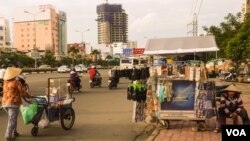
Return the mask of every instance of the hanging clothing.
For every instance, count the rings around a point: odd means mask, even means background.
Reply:
[[[173,86],[172,82],[166,82],[165,85],[165,96],[168,102],[171,102],[173,97],[172,84]]]
[[[161,103],[165,100],[165,86],[162,84],[160,84],[159,89],[159,99]]]

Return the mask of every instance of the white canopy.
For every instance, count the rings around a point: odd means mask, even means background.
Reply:
[[[149,39],[146,46],[144,54],[168,54],[187,53],[205,52],[218,51],[219,51],[219,47],[218,49],[214,36],[198,36],[196,37],[188,37],[168,38],[161,38]]]

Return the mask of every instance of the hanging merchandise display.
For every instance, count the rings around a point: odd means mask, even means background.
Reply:
[[[130,84],[129,85],[127,89],[127,99],[130,100],[134,101],[133,117],[133,121],[137,122],[140,121],[144,121],[145,117],[145,113],[144,113],[146,102],[146,96],[147,88],[145,82],[141,80],[142,81],[134,81]]]
[[[195,62],[191,62],[184,64],[175,64],[160,66],[154,66],[149,69],[150,75],[148,79],[147,85],[146,106],[146,116],[150,116],[153,118],[159,119],[167,128],[169,125],[169,121],[174,120],[190,120],[199,121],[198,124],[202,131],[205,127],[205,120],[214,116],[215,98],[215,85],[213,81],[207,81],[205,65],[197,61]],[[167,69],[167,73],[165,73]]]

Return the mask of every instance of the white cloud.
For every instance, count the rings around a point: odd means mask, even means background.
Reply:
[[[149,28],[156,23],[155,22],[158,18],[157,19],[157,14],[155,13],[147,13],[149,14],[144,15],[146,16],[140,17],[134,21],[132,22],[131,27],[131,32],[144,32],[152,29]]]
[[[187,30],[187,24],[191,21],[192,17],[191,9],[192,7],[192,2],[197,0],[109,0],[109,3],[115,3],[122,4],[122,6],[128,15],[129,29],[129,40],[138,40],[140,46],[144,46],[146,40],[143,36],[152,37],[165,37],[186,36]],[[68,23],[68,43],[77,42],[81,41],[81,35],[74,30],[84,30],[89,28],[91,31],[84,33],[84,38],[87,42],[91,42],[94,46],[97,42],[97,24],[95,20],[97,16],[96,11],[96,6],[105,2],[104,0],[2,0],[0,7],[0,15],[7,16],[10,20],[13,16],[13,12],[16,6],[17,7],[46,4],[52,4],[58,10],[64,11],[67,13]],[[204,0],[198,18],[199,30],[201,33],[201,27],[204,26],[217,25],[224,20],[223,18],[229,13],[233,13],[240,12],[242,4],[245,0]]]

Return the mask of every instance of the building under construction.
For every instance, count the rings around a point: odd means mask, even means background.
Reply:
[[[118,4],[110,4],[106,3],[97,6],[97,12],[98,16],[97,20],[98,24],[98,43],[101,44],[110,44],[116,42],[120,42],[127,43],[127,39],[128,23],[128,17],[124,10],[122,9],[122,5]]]

